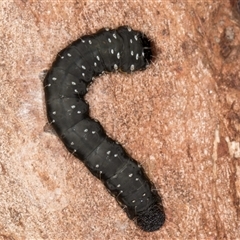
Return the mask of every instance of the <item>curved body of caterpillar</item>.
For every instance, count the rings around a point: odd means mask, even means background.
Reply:
[[[123,147],[107,136],[100,123],[89,117],[89,106],[84,100],[84,96],[87,92],[87,86],[92,82],[93,78],[104,72],[112,72],[118,70],[129,73],[138,70],[145,69],[150,62],[152,57],[152,52],[150,42],[146,36],[139,31],[135,31],[128,27],[123,26],[115,30],[103,29],[92,35],[87,35],[77,40],[58,53],[57,57],[44,80],[44,87],[46,102],[48,120],[68,150],[83,162],[93,175],[100,179],[122,207],[127,214],[129,218],[134,220],[137,225],[143,230],[149,232],[158,230],[163,224],[165,220],[165,216],[160,196],[140,165],[127,154]]]

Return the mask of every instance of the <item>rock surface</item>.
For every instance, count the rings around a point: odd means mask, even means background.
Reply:
[[[0,240],[35,239],[203,239],[240,239],[240,14],[239,1],[206,0],[202,1],[140,1],[112,1],[108,0],[94,1],[46,1],[20,0],[10,1],[2,0],[0,4],[0,46],[1,50],[0,63],[1,86],[0,93]],[[148,174],[159,190],[163,198],[167,217],[167,222],[161,230],[153,233],[145,233],[138,229],[129,219],[99,181],[92,176],[80,161],[69,154],[56,136],[43,130],[47,121],[46,117],[42,82],[39,77],[44,69],[48,68],[58,52],[69,43],[82,35],[90,34],[103,27],[115,28],[121,25],[128,25],[147,34],[154,43],[156,56],[152,65],[145,71],[128,75],[119,73],[104,75],[97,79],[90,89],[87,98],[91,107],[91,115],[100,121],[110,136],[120,142],[136,160],[142,163]]]

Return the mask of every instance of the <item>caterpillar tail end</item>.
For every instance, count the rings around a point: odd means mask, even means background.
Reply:
[[[136,215],[135,223],[136,221],[136,223],[143,231],[150,232],[156,231],[160,229],[163,225],[165,221],[165,214],[162,207],[158,204],[157,203],[152,205],[151,205],[147,211],[141,212]]]

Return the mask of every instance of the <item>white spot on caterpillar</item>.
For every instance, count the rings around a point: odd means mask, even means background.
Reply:
[[[69,144],[74,145],[74,142],[72,142]]]
[[[99,168],[99,164],[96,164],[95,167],[98,168]]]
[[[114,154],[114,157],[117,157],[118,155],[119,154]]]
[[[82,73],[82,76],[85,77],[85,73]]]
[[[134,179],[137,181],[140,179],[138,178]]]
[[[56,111],[53,111],[52,114],[55,115],[56,115]]]
[[[64,56],[61,56],[61,59],[64,59]]]
[[[131,32],[133,30],[129,27],[127,27],[128,31]]]
[[[67,53],[67,56],[69,57],[73,56],[69,53]]]
[[[114,69],[117,70],[118,68],[117,64],[114,64]]]
[[[138,40],[138,36],[136,34],[134,37],[137,42]]]
[[[85,43],[85,40],[81,39],[81,42],[84,43]]]
[[[129,173],[129,177],[132,177],[133,176],[132,172],[130,175]]]
[[[90,43],[88,44],[92,44],[92,41],[91,40],[87,41]]]
[[[145,193],[141,196],[146,196],[146,193]]]
[[[77,106],[74,105],[72,105],[71,108],[73,109]]]
[[[76,89],[73,90],[75,91],[73,92],[78,93],[78,90]]]
[[[81,68],[86,70],[86,67],[84,65],[80,66],[83,67]]]
[[[109,38],[108,37],[108,42],[111,43],[111,39]]]
[[[55,81],[58,79],[56,77],[52,77],[52,80]]]
[[[72,85],[76,85],[76,82],[72,82]]]
[[[143,51],[142,54],[143,57],[145,55]]]
[[[97,65],[97,63],[95,61],[94,64],[95,68]]]
[[[135,203],[137,201],[133,200],[132,199],[132,203]]]
[[[133,64],[130,66],[130,70],[133,71],[134,71],[135,68]]]
[[[131,38],[130,41],[131,45],[133,42]]]
[[[84,129],[84,132],[88,132],[88,129]]]
[[[117,58],[120,59],[120,53],[118,52],[117,54]]]
[[[53,118],[52,123],[55,123],[55,120]]]
[[[108,151],[107,154],[109,155],[111,152],[112,151]]]
[[[117,37],[115,33],[113,33],[113,36],[116,40],[117,38]]]
[[[95,134],[96,132],[97,131],[92,131],[92,134]]]
[[[114,54],[114,50],[112,48],[111,50],[111,54]]]
[[[121,185],[122,184],[118,184],[117,187],[119,188]]]
[[[106,31],[109,31],[109,28],[105,28]]]
[[[80,114],[81,112],[82,111],[77,111],[77,114]]]
[[[100,57],[97,55],[96,57],[98,61],[100,61]]]
[[[139,58],[139,54],[137,52],[136,56],[136,60],[140,59]]]

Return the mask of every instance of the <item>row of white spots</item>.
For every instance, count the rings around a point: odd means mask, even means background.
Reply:
[[[87,129],[82,130],[86,133],[90,130],[86,128]],[[94,134],[97,132],[95,131],[90,132],[93,134]]]
[[[118,183],[117,188],[120,188],[121,186],[121,184],[119,184]],[[143,192],[142,197],[145,197],[146,195],[146,193],[144,193]],[[123,190],[120,190],[119,195],[124,192],[123,191]],[[130,175],[129,173],[129,177],[132,177],[133,176],[132,172]],[[132,200],[132,203],[135,203],[136,201],[137,200]],[[137,181],[140,179],[138,178],[134,179]],[[140,202],[143,202],[143,199],[141,199]]]
[[[130,173],[128,176],[130,179],[133,175],[133,173]],[[117,188],[120,188],[121,186],[121,184],[119,184],[118,183]],[[135,181],[139,181],[139,178],[135,178]],[[146,193],[143,193],[142,196],[145,197],[146,195]],[[137,200],[132,200],[132,203],[135,203],[136,201]],[[122,192],[123,193],[122,189],[119,193],[119,196]],[[138,164],[138,167],[141,168],[141,166],[142,165]],[[143,199],[141,199],[140,201],[142,204],[143,200]]]
[[[116,64],[114,64],[114,70],[118,70],[118,65]],[[114,32],[113,34],[113,38],[117,39],[117,36]],[[110,50],[111,54],[114,54],[114,49],[112,49]],[[117,58],[120,59],[120,54],[118,51],[117,56]],[[108,42],[111,43],[111,39],[109,38],[108,37]]]
[[[146,193],[143,193],[142,196],[145,197],[146,195]],[[132,200],[132,203],[135,203],[136,201],[137,200]],[[143,199],[141,199],[140,201],[142,204],[143,200]]]
[[[83,64],[81,67],[82,69],[86,70],[86,68]],[[69,57],[71,57],[73,56],[69,53],[67,53],[68,58]],[[85,73],[83,71],[82,76],[85,77]],[[89,44],[92,44],[91,40],[89,40]],[[82,39],[81,40],[83,43],[86,42]],[[76,90],[75,88],[75,92],[79,92]],[[57,80],[56,78],[55,80]],[[63,59],[63,58],[62,57],[62,59]]]
[[[75,105],[71,105],[71,108],[74,109],[77,107]],[[58,113],[55,111],[53,111],[52,114],[55,115]],[[81,111],[79,110],[78,109],[77,114],[81,114]],[[56,122],[54,118],[52,121],[52,123],[55,123]]]
[[[87,131],[88,133],[88,129],[84,129],[85,134]],[[94,134],[97,132],[95,131],[90,132],[93,134]],[[74,142],[71,142],[70,145],[74,145]],[[78,150],[74,149],[74,153]],[[76,130],[74,129],[73,129],[74,131]]]
[[[134,71],[135,67],[133,63],[130,67],[130,70],[133,71]],[[139,56],[138,52],[135,56],[135,59],[138,60],[139,60]],[[138,40],[138,36],[136,35],[134,35],[134,38],[137,42]],[[134,52],[132,51],[130,52],[131,56],[134,56]],[[132,38],[131,40],[130,38],[130,44],[134,43],[133,42]],[[144,58],[144,51],[142,51],[142,55]],[[130,29],[129,31],[131,31]]]
[[[114,64],[114,70],[118,70],[118,65],[116,64]],[[114,33],[112,34],[113,38],[117,39],[117,37],[116,33]],[[120,54],[118,51],[117,55],[117,59],[120,59]],[[112,49],[110,50],[111,54],[114,54],[114,49]],[[111,38],[108,38],[108,42],[110,43],[112,42]],[[100,61],[100,57],[97,55],[96,57],[98,61]],[[94,61],[94,67],[98,66],[97,65],[96,61],[95,63]],[[82,39],[80,40],[84,43],[86,42]],[[109,29],[107,28],[104,29],[107,31],[109,31]]]

